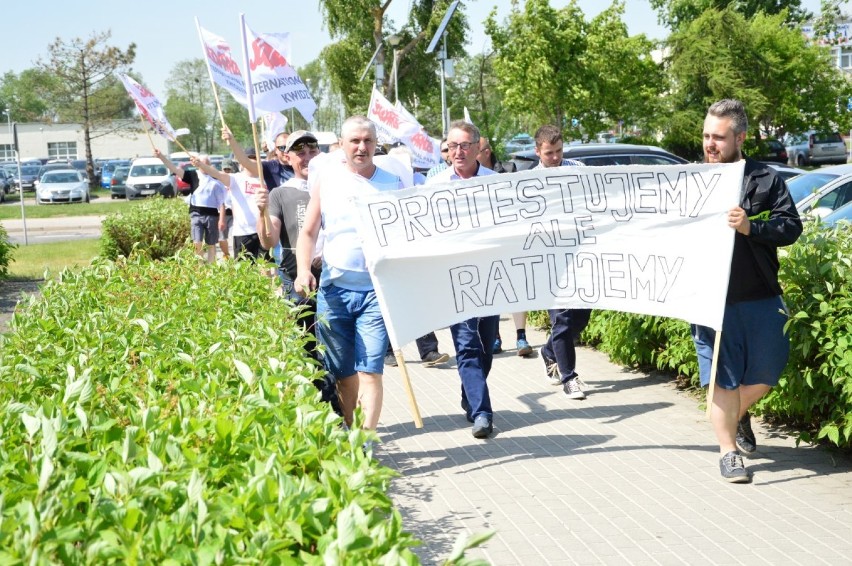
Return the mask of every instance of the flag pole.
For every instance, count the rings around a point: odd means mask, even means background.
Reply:
[[[146,134],[148,138],[151,145],[152,149],[156,149],[155,145],[148,129],[146,126],[146,123],[143,115],[140,113],[139,117],[142,124],[142,127]]]
[[[720,330],[715,333],[715,336],[711,366],[710,378],[708,386],[708,391],[706,397],[706,402],[707,406],[706,411],[707,418],[711,417],[714,392],[718,367],[718,360],[721,343],[721,337],[722,331]]]
[[[419,429],[423,428],[423,422],[420,414],[418,405],[415,398],[413,388],[409,376],[403,354],[401,349],[395,349],[394,353],[397,363],[402,375],[404,385],[413,417],[415,426],[415,428]]]

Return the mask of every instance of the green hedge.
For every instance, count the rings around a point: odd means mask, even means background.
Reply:
[[[9,241],[8,234],[3,226],[0,224],[0,280],[8,279],[8,268],[12,258],[12,252],[17,246]]]
[[[362,447],[369,434],[357,428],[346,432],[311,383],[319,369],[303,355],[304,340],[286,303],[271,296],[269,283],[249,262],[228,262],[207,266],[186,250],[171,261],[153,262],[141,255],[114,263],[101,259],[79,273],[66,272],[43,286],[41,298],[31,300],[14,317],[10,334],[0,337],[0,564],[412,564],[418,561],[410,549],[417,542],[405,531],[386,491],[394,472],[364,454]]]
[[[787,328],[791,341],[790,359],[777,387],[756,405],[755,410],[801,429],[800,438],[807,441],[825,437],[836,446],[852,447],[852,281],[852,231],[847,224],[831,230],[809,221],[797,244],[780,250],[781,263],[780,280],[785,292],[784,298],[792,315]],[[670,371],[687,378],[694,386],[698,386],[698,366],[687,323],[677,320],[596,310],[583,338],[608,354],[614,362],[647,369],[653,368]]]
[[[146,200],[138,205],[109,215],[102,221],[101,255],[106,258],[115,260],[120,256],[129,257],[132,252],[145,254],[153,259],[161,259],[170,257],[187,245],[190,237],[190,224],[187,205],[180,199],[165,199],[158,196]]]

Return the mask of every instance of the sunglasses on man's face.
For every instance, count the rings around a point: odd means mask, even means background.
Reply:
[[[308,149],[313,150],[320,148],[318,142],[300,142],[293,145],[289,150],[289,151],[298,153],[307,147]],[[286,152],[286,146],[277,146],[280,151]]]

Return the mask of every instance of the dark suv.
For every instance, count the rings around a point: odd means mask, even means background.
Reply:
[[[684,164],[689,162],[656,146],[609,143],[596,143],[592,144],[565,144],[563,148],[563,158],[577,160],[588,166],[603,166],[636,164],[647,165],[665,165]],[[510,159],[518,171],[530,169],[538,165],[539,159],[534,150],[526,150],[510,154]]]

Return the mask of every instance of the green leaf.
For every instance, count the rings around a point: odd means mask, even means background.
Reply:
[[[235,358],[233,362],[237,369],[240,375],[246,383],[250,386],[254,385],[255,380],[255,376],[253,372],[249,366],[243,362]]]

